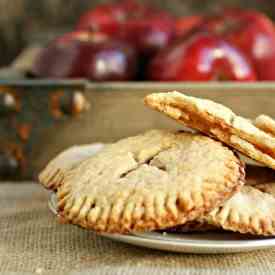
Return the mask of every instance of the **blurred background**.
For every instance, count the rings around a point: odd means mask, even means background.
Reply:
[[[39,172],[56,154],[72,145],[99,142],[108,143],[153,128],[178,129],[179,125],[144,107],[143,97],[150,92],[178,90],[191,95],[212,99],[232,108],[235,112],[252,119],[263,112],[275,118],[274,98],[275,92],[275,2],[266,0],[221,0],[217,1],[181,0],[128,0],[114,1],[92,0],[47,0],[43,1],[23,0],[0,0],[0,133],[0,179],[36,179]]]
[[[22,0],[0,0],[0,51],[1,53],[0,66],[6,66],[27,46],[34,43],[46,42],[56,36],[72,29],[81,14],[87,10],[94,7],[100,3],[114,2],[116,1],[90,0],[48,0],[44,1]],[[168,10],[177,15],[188,15],[214,12],[223,7],[233,7],[254,8],[265,13],[273,19],[275,14],[275,5],[274,1],[266,0],[222,0],[216,1],[210,0],[206,1],[196,0],[141,0],[137,2],[152,4],[160,8]]]

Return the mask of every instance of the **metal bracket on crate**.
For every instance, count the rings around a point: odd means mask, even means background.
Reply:
[[[85,92],[83,86],[60,86],[50,85],[18,86],[0,85],[0,130],[1,134],[0,143],[0,180],[20,180],[33,178],[33,172],[31,168],[31,156],[35,147],[39,146],[37,143],[41,142],[41,146],[43,146],[43,139],[47,137],[47,129],[52,129],[60,127],[67,121],[75,118],[88,109],[90,105],[85,96]]]

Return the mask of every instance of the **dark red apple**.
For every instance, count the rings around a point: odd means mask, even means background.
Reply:
[[[259,80],[275,80],[275,32],[273,22],[267,17],[265,15],[255,11],[248,11],[235,10],[224,12],[222,15],[208,18],[205,22],[203,28],[211,32],[219,35],[243,51],[253,62],[259,78]]]
[[[76,30],[83,30],[94,31],[98,32],[99,31],[111,35],[118,33],[120,29],[121,23],[125,21],[126,14],[124,9],[118,5],[114,4],[104,4],[98,6],[94,9],[88,11],[81,16],[76,26]]]
[[[177,38],[185,37],[185,36],[190,34],[191,31],[194,31],[199,28],[202,24],[204,20],[205,19],[201,16],[197,15],[191,15],[193,16],[189,16],[181,17],[176,20],[175,27],[175,34]]]
[[[100,31],[101,32],[106,33],[112,36],[116,36],[120,35],[121,28],[124,24],[124,23],[130,19],[137,18],[144,18],[150,14],[154,13],[155,11],[151,6],[147,5],[141,4],[134,0],[126,0],[115,3],[105,4],[99,5],[83,14],[80,18],[76,26],[76,30]]]
[[[165,47],[170,43],[174,35],[174,19],[167,12],[161,11],[149,5],[141,4],[133,0],[127,0],[118,3],[102,5],[98,6],[94,9],[84,14],[79,21],[76,28],[78,30],[87,30],[91,31],[98,30],[112,36],[126,41],[131,44],[143,55],[148,56]]]
[[[62,78],[73,78],[80,77],[98,81],[133,80],[135,77],[137,69],[137,59],[135,51],[132,47],[125,43],[111,38],[104,34],[100,33],[79,32],[79,31],[64,35],[63,37],[57,39],[51,43],[40,54],[37,58],[32,69],[32,74],[39,77]]]
[[[139,18],[149,16],[154,13],[157,13],[158,11],[154,6],[147,4],[149,3],[143,4],[135,0],[122,0],[124,1],[119,1],[117,4],[120,9],[123,10],[124,14],[126,15],[126,19],[130,19],[134,17]]]
[[[128,19],[122,28],[122,38],[124,39],[136,47],[139,52],[146,56],[151,56],[161,49],[165,48],[174,38],[175,30],[174,19],[165,12],[160,12],[158,13],[154,13],[147,17],[136,18],[132,18]]]
[[[150,80],[165,81],[198,81],[221,80],[251,81],[256,80],[256,74],[249,60],[234,46],[215,35],[207,33],[197,33],[182,41],[179,41],[175,44],[160,52],[152,61],[149,67],[149,71],[148,75]]]

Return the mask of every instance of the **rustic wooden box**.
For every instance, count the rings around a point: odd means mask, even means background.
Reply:
[[[186,83],[152,83],[148,82],[114,83],[104,83],[98,84],[80,80],[71,81],[31,80],[0,80],[0,113],[2,122],[0,124],[1,137],[0,150],[0,178],[21,180],[26,179],[35,179],[41,168],[57,153],[71,145],[96,142],[111,142],[123,137],[136,134],[151,128],[167,128],[172,129],[181,128],[176,123],[162,115],[145,107],[143,103],[144,95],[154,92],[175,90],[182,91],[188,94],[212,99],[225,104],[238,113],[247,117],[253,118],[262,112],[275,117],[275,83]]]
[[[94,83],[83,80],[39,80],[26,78],[26,73],[32,65],[36,55],[41,50],[41,46],[31,46],[22,52],[20,56],[7,68],[0,70],[0,130],[1,134],[0,143],[0,180],[10,179],[15,180],[35,179],[38,173],[49,160],[62,150],[75,144],[98,142],[111,142],[126,136],[134,135],[150,128],[178,128],[182,127],[164,116],[145,107],[143,103],[143,97],[148,93],[174,90],[183,91],[188,94],[213,99],[230,107],[236,112],[250,118],[254,118],[261,113],[265,113],[275,117],[275,82],[236,83],[238,82],[170,83],[137,82],[109,83]]]

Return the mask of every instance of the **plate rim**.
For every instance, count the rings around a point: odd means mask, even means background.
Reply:
[[[193,239],[194,240],[189,239],[185,239],[181,240],[177,238],[174,238],[178,240],[173,240],[168,237],[164,238],[149,237],[147,232],[146,234],[142,233],[141,234],[137,233],[132,233],[132,235],[152,240],[155,240],[165,242],[170,242],[179,244],[184,243],[184,246],[200,247],[215,248],[225,248],[225,246],[230,246],[230,248],[239,248],[237,247],[245,248],[258,247],[270,245],[271,246],[275,246],[275,237],[270,237],[258,239],[242,240],[204,240],[206,239],[201,240]]]

